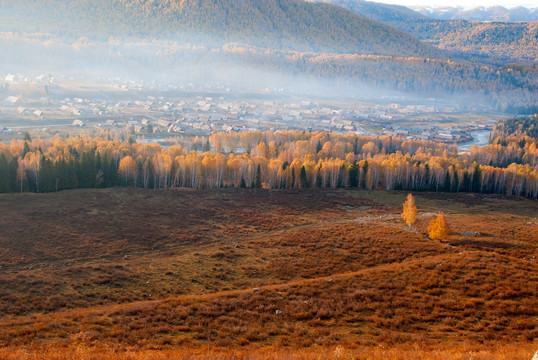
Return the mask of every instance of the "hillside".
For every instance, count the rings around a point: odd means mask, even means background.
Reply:
[[[84,359],[84,348],[130,351],[165,350],[179,358],[189,358],[183,349],[201,349],[206,356],[214,347],[246,353],[262,348],[278,351],[305,348],[339,358],[330,347],[341,346],[340,352],[377,353],[372,359],[389,358],[390,349],[402,347],[400,358],[450,359],[445,350],[450,348],[452,356],[478,352],[485,355],[503,348],[505,360],[531,357],[538,332],[535,319],[538,314],[537,267],[535,260],[537,244],[536,201],[474,194],[453,194],[450,200],[433,192],[415,194],[419,210],[418,223],[410,230],[399,217],[406,193],[388,192],[316,190],[273,191],[228,189],[210,190],[141,190],[127,187],[103,190],[78,190],[49,194],[10,194],[1,196],[0,279],[4,285],[0,300],[0,354],[4,358],[20,358],[21,351],[58,351],[56,358]],[[425,237],[427,225],[441,208],[447,213],[451,232],[446,242],[432,241]]]
[[[494,142],[506,142],[515,139],[519,140],[523,146],[529,139],[538,139],[538,114],[536,114],[529,118],[514,118],[505,120],[497,123],[490,137]]]
[[[348,9],[357,14],[364,17],[374,19],[378,21],[386,23],[390,22],[401,21],[413,22],[427,20],[432,20],[428,16],[412,10],[409,8],[404,6],[387,4],[361,0],[312,0],[312,2],[319,2],[336,5]]]
[[[202,44],[217,45],[227,42],[243,42],[259,46],[307,51],[416,56],[439,56],[440,52],[419,42],[416,38],[373,20],[358,16],[342,8],[325,4],[314,4],[298,0],[247,0],[239,2],[232,0],[171,0],[156,2],[137,0],[103,0],[93,1],[27,0],[15,2],[5,0],[0,2],[0,10],[9,19],[0,26],[1,31],[44,32],[76,38],[84,36],[105,39],[111,36],[169,39],[185,42],[192,41]]]
[[[430,18],[404,7],[363,1],[341,0],[324,0],[324,2],[344,7],[362,16],[371,18],[411,34],[424,42],[445,50],[457,53],[459,57],[477,60],[501,63],[512,60],[535,63],[538,58],[538,22],[486,22],[459,20],[442,20]]]
[[[473,28],[460,32],[448,22],[428,19],[403,7],[381,6],[371,3],[363,14],[388,22],[388,26],[335,5],[294,0],[245,1],[219,0],[203,1],[197,0],[152,2],[129,0],[108,0],[68,2],[56,0],[18,1],[0,0],[0,9],[5,16],[0,25],[0,46],[7,50],[0,53],[5,73],[47,73],[79,78],[125,77],[153,81],[160,79],[204,84],[227,83],[241,87],[274,88],[292,88],[306,78],[357,86],[360,92],[363,86],[438,96],[469,94],[487,97],[486,101],[498,109],[529,114],[536,104],[536,72],[532,60],[537,48],[531,29],[521,28],[516,36],[510,26],[503,32],[507,42],[487,41],[502,37],[497,34],[470,34]],[[508,62],[513,62],[515,58],[532,64],[515,71],[501,67]],[[272,79],[263,83],[254,79]],[[451,50],[441,50],[427,43]],[[423,43],[405,30],[420,37]],[[273,79],[286,79],[274,84]]]
[[[538,58],[538,22],[518,23],[494,22],[486,23],[461,20],[448,21],[436,20],[434,21],[423,21],[412,24],[401,23],[392,25],[403,30],[407,31],[427,43],[446,50],[461,52],[463,56],[482,54],[500,62],[507,61],[521,61],[535,65]]]

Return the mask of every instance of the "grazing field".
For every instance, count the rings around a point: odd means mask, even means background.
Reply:
[[[477,194],[414,193],[419,210],[417,223],[409,229],[399,215],[407,193],[397,192],[330,190],[257,190],[223,189],[211,190],[114,188],[98,190],[76,190],[47,194],[0,194],[0,358],[103,359],[176,359],[316,359],[530,359],[538,347],[538,201]],[[428,223],[442,210],[446,213],[451,232],[445,241],[431,241],[427,236]]]

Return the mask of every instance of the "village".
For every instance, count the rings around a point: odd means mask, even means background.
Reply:
[[[492,129],[497,120],[483,116],[479,117],[473,116],[473,121],[455,120],[462,111],[457,104],[442,104],[438,106],[419,104],[402,104],[386,99],[377,103],[362,101],[350,101],[308,100],[295,96],[276,95],[267,90],[265,95],[240,97],[230,95],[226,88],[197,88],[190,84],[189,92],[181,85],[167,91],[156,91],[151,84],[144,83],[109,81],[107,86],[113,90],[103,97],[102,92],[79,92],[79,96],[63,96],[78,93],[74,91],[66,91],[66,87],[53,77],[46,75],[24,77],[8,74],[3,77],[3,89],[0,93],[0,131],[4,138],[21,136],[26,130],[43,137],[59,134],[89,133],[93,135],[105,132],[114,136],[120,134],[150,141],[178,135],[207,136],[213,133],[252,130],[285,130],[324,131],[334,133],[349,133],[365,135],[385,135],[417,140],[430,140],[451,143],[461,143],[473,140],[472,131]],[[482,114],[492,110],[483,105],[474,113]],[[19,92],[11,91],[29,85],[33,91]]]

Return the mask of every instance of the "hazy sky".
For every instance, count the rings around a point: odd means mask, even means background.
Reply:
[[[500,5],[508,8],[518,6],[523,6],[531,8],[534,8],[538,6],[536,2],[528,0],[458,0],[373,0],[371,1],[392,4],[397,4],[407,6],[411,6],[415,5],[436,7],[445,6],[472,8],[480,6],[487,6],[485,7]]]

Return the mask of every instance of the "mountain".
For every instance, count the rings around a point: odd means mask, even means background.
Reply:
[[[418,22],[412,24],[406,23],[394,24],[397,28],[404,29],[425,42],[443,49],[460,52],[465,57],[479,54],[490,58],[483,60],[501,63],[513,61],[534,64],[538,58],[538,22],[521,22],[517,23],[505,22],[481,22],[462,20],[433,20]]]
[[[360,0],[310,0],[313,2],[320,2],[339,6],[350,10],[357,14],[367,18],[375,19],[375,20],[386,23],[386,22],[403,21],[413,22],[427,20],[429,19],[429,17],[404,6],[386,4]]]
[[[432,15],[424,11],[420,14],[404,7],[364,1],[342,0],[322,0],[323,2],[344,7],[360,15],[368,17],[409,33],[424,42],[445,50],[453,51],[461,58],[500,63],[519,61],[534,63],[538,57],[538,22],[484,22],[464,20],[440,20],[427,17],[423,14]],[[448,15],[453,8],[442,8]]]
[[[478,7],[466,10],[460,7],[438,7],[434,8],[430,7],[422,7],[417,6],[411,8],[419,13],[432,18],[442,20],[455,20],[459,19],[466,20],[472,20],[485,22],[488,21],[517,22],[526,21],[538,21],[538,8],[515,7],[509,9],[501,6],[483,7]]]
[[[529,109],[535,105],[537,71],[526,66],[516,71],[499,66],[512,61],[512,54],[523,49],[518,56],[530,58],[533,51],[537,53],[536,36],[526,36],[531,31],[520,29],[524,40],[511,46],[493,41],[500,38],[497,34],[489,38],[471,37],[473,23],[461,21],[472,26],[464,33],[450,21],[428,19],[405,8],[392,6],[371,7],[362,12],[385,22],[370,19],[336,5],[298,0],[165,0],[161,1],[137,0],[24,0],[18,1],[0,0],[0,9],[5,21],[0,22],[0,63],[7,72],[23,72],[59,73],[87,77],[122,76],[153,80],[157,77],[170,82],[172,77],[204,84],[219,82],[241,84],[260,71],[273,80],[276,73],[288,81],[299,76],[424,94],[477,94],[489,96],[494,105],[509,104],[513,107]],[[528,24],[509,24],[504,35],[510,42],[513,37],[512,27]],[[506,57],[495,63],[488,53],[507,53]],[[484,66],[484,58],[495,66]],[[461,36],[456,42],[450,42],[456,35]],[[464,40],[473,43],[461,45]],[[432,45],[451,50],[444,51]]]
[[[359,16],[343,8],[327,4],[306,2],[301,0],[165,0],[161,1],[137,0],[82,0],[78,1],[48,0],[24,0],[20,1],[0,0],[0,9],[7,20],[0,25],[0,31],[43,32],[77,38],[83,36],[106,39],[112,36],[168,39],[220,45],[227,42],[242,42],[265,47],[306,51],[438,57],[440,52],[408,34],[376,21]]]

